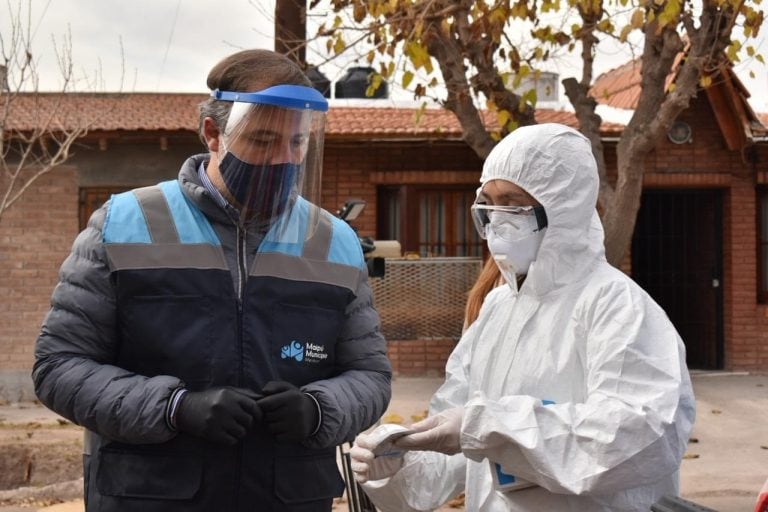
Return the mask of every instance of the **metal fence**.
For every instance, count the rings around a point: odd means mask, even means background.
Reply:
[[[482,258],[425,258],[421,259],[387,259],[385,277],[370,279],[376,307],[381,317],[383,335],[390,340],[433,339],[460,339],[467,295],[482,267]]]

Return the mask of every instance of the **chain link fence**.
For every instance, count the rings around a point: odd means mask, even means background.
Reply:
[[[389,340],[443,339],[449,338],[458,340],[461,335],[467,294],[482,269],[482,258],[455,258],[394,259],[387,259],[385,277],[369,279],[373,290],[375,305],[381,317],[383,335]]]

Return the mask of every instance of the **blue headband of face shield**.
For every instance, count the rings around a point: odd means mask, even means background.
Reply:
[[[328,112],[328,103],[324,96],[314,88],[297,85],[276,85],[260,91],[252,92],[239,92],[223,91],[216,89],[210,94],[216,100],[248,103],[269,105],[286,108],[324,112]]]

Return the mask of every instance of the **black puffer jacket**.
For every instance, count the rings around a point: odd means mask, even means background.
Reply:
[[[51,308],[38,339],[33,377],[37,395],[46,406],[90,431],[86,444],[86,498],[89,510],[252,510],[256,501],[260,510],[323,510],[341,490],[333,447],[352,438],[380,418],[389,403],[391,371],[355,234],[343,223],[323,212],[330,233],[324,261],[287,253],[257,229],[242,233],[223,210],[216,205],[198,181],[197,170],[206,156],[200,155],[185,161],[178,180],[145,190],[164,196],[176,223],[176,242],[137,244],[135,222],[120,226],[126,208],[116,206],[140,194],[117,196],[94,214],[61,268],[60,281],[53,293]],[[172,431],[164,422],[169,394],[182,384],[199,389],[222,385],[248,386],[258,391],[268,380],[289,380],[316,397],[322,408],[322,426],[304,445],[280,446],[259,425],[239,446],[223,448]],[[184,243],[185,225],[180,212],[196,220],[198,231],[208,229],[212,244],[200,254],[217,253],[221,265],[198,265],[200,244]],[[316,360],[302,365],[280,353],[289,341],[304,337]],[[181,260],[155,264],[147,251],[173,252],[178,245]],[[281,275],[293,264],[303,269],[298,275]]]

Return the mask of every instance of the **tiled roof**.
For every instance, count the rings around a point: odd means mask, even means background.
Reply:
[[[597,77],[593,85],[590,90],[590,94],[599,103],[616,108],[631,110],[635,108],[640,93],[641,69],[641,65],[639,60],[632,60]]]
[[[41,118],[55,112],[57,125],[71,128],[85,122],[90,122],[90,131],[101,131],[180,130],[196,132],[198,120],[197,105],[208,97],[201,94],[167,93],[101,93],[97,94],[79,93],[62,94],[56,93],[42,93],[35,95],[21,95],[12,100],[13,110],[6,128],[25,131],[31,130],[41,124]],[[340,106],[332,105],[329,111],[326,129],[326,138],[358,138],[369,137],[392,138],[461,138],[460,125],[452,113],[443,109],[431,108],[424,110],[417,124],[417,108]],[[577,122],[573,112],[539,109],[536,113],[537,122],[556,122],[576,127]],[[614,136],[621,133],[623,126],[615,123],[604,123],[602,129],[604,135]],[[488,127],[494,127],[494,116],[485,112]]]
[[[641,59],[637,58],[599,76],[595,81],[590,91],[590,95],[594,97],[598,103],[621,109],[631,110],[635,109],[641,93]],[[715,85],[725,87],[726,94],[732,96],[740,106],[734,110],[753,137],[765,135],[768,118],[763,114],[755,114],[746,99],[751,95],[731,67],[721,66],[721,72],[725,78]],[[665,90],[674,79],[682,61],[683,53],[677,55],[670,74],[666,77]]]
[[[621,109],[635,110],[641,91],[641,58],[636,58],[598,76],[591,88],[589,94],[602,104]],[[678,53],[672,66],[672,70],[665,80],[665,90],[673,80],[683,57],[683,53]]]
[[[768,113],[757,113],[757,115],[760,121],[763,125],[764,126],[768,127]]]

